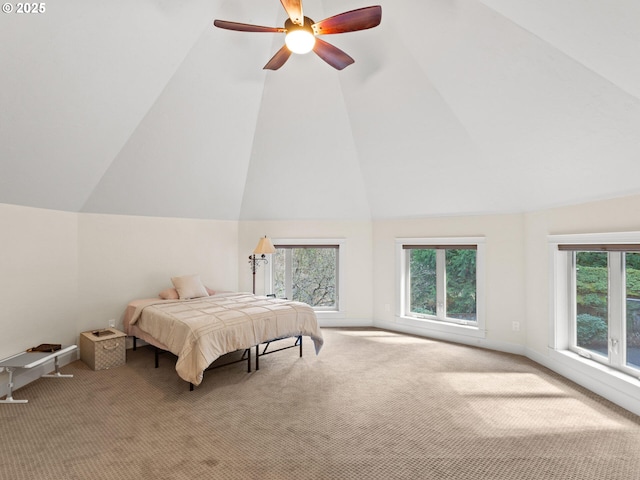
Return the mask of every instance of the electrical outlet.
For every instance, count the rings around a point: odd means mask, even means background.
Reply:
[[[516,321],[513,321],[512,324],[512,330],[518,332],[516,331],[520,331],[520,322]]]
[[[115,319],[109,319],[108,324],[109,328],[114,328],[115,326]]]

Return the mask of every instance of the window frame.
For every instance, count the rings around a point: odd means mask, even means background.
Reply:
[[[626,323],[626,279],[625,256],[627,252],[640,252],[640,245],[626,244],[581,244],[575,245],[559,244],[558,250],[567,254],[568,300],[568,322],[569,338],[568,349],[583,357],[610,367],[636,377],[640,377],[640,367],[631,367],[627,365],[627,346]],[[607,254],[607,328],[607,355],[598,353],[578,345],[577,332],[577,252],[600,251]]]
[[[294,238],[272,238],[272,243],[277,249],[279,245],[295,248],[308,248],[316,246],[321,247],[337,247],[337,285],[336,298],[337,304],[335,309],[329,309],[326,307],[313,307],[318,318],[343,318],[345,315],[344,267],[345,263],[344,261],[346,240],[342,238],[325,238],[321,239],[315,238],[306,239]],[[268,268],[265,268],[265,285],[272,291],[274,291],[273,261],[269,263]]]
[[[624,253],[640,247],[640,232],[615,233],[552,235],[548,236],[550,264],[550,299],[549,344],[552,351],[577,362],[588,370],[592,369],[619,379],[640,379],[640,368],[626,366],[627,353],[625,329],[626,325],[626,283],[624,263]],[[608,255],[608,313],[607,356],[599,355],[577,345],[576,264],[576,251],[606,251]],[[612,352],[612,338],[616,340],[618,353]]]
[[[397,276],[396,284],[397,288],[396,295],[397,300],[396,311],[397,322],[404,325],[424,328],[439,333],[449,333],[484,338],[486,334],[485,327],[485,237],[421,237],[419,238],[396,238],[396,254]],[[408,276],[409,266],[408,246],[414,247],[435,248],[439,247],[456,248],[475,247],[476,253],[476,321],[471,321],[451,318],[439,315],[442,310],[438,306],[438,312],[434,315],[422,314],[416,315],[409,313],[409,295]],[[437,291],[438,303],[444,298],[445,291]],[[440,271],[437,282],[443,282],[444,277]],[[441,260],[437,265],[437,270],[445,267]],[[444,249],[436,251],[436,256],[444,254]]]

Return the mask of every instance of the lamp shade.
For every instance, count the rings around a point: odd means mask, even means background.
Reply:
[[[252,253],[256,254],[272,254],[276,252],[276,250],[272,243],[270,239],[266,235],[260,239],[257,246]]]

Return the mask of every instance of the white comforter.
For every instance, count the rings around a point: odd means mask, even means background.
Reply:
[[[197,386],[201,383],[204,370],[221,355],[238,350],[245,349],[270,340],[301,335],[309,336],[313,340],[317,355],[323,344],[323,337],[314,311],[309,305],[299,302],[277,299],[271,299],[246,293],[229,293],[195,299],[170,301],[164,300],[150,301],[137,307],[130,321],[159,341],[178,357],[176,370],[181,378]]]

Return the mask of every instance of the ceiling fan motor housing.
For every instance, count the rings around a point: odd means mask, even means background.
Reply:
[[[305,54],[309,52],[314,48],[316,41],[314,31],[312,27],[314,23],[310,18],[304,17],[303,25],[299,25],[295,23],[289,18],[285,23],[285,28],[286,32],[285,43],[287,47],[291,52],[299,54]]]
[[[287,32],[287,33],[291,32],[295,30],[301,30],[309,32],[313,35],[314,33],[312,26],[315,22],[305,15],[303,25],[299,25],[295,23],[288,17],[285,22],[284,26]]]

